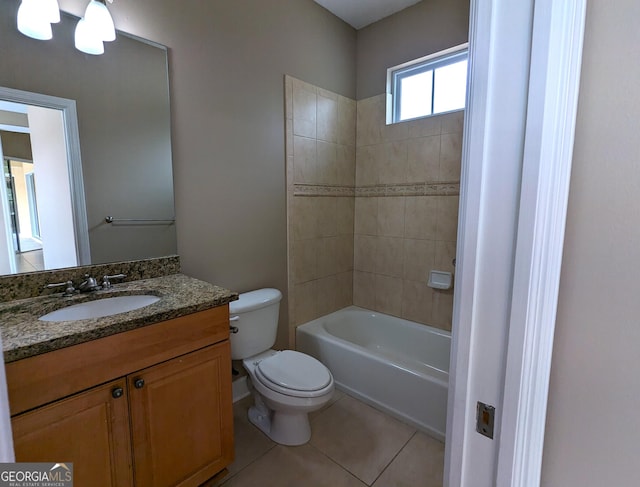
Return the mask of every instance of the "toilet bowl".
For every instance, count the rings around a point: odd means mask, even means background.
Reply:
[[[333,377],[325,366],[315,359],[305,354],[289,350],[281,351],[270,350],[242,361],[250,377],[255,403],[249,410],[249,420],[271,438],[275,442],[286,445],[300,445],[309,441],[311,434],[308,413],[321,408],[331,399],[334,389]]]
[[[292,350],[277,351],[270,348],[275,342],[281,294],[277,289],[263,289],[241,294],[239,300],[230,303],[230,318],[232,325],[238,331],[231,335],[232,359],[241,359],[249,377],[255,404],[249,409],[248,416],[250,421],[274,441],[284,445],[300,445],[309,441],[311,434],[308,413],[321,408],[331,399],[334,389],[334,380],[329,370],[318,360],[308,355]]]

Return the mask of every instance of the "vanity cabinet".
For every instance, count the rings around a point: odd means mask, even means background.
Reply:
[[[197,486],[225,468],[233,459],[233,426],[228,307],[227,305],[6,364],[16,461],[73,462],[75,484],[97,486]]]

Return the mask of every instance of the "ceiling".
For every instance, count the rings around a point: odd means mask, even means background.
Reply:
[[[313,0],[352,26],[356,29],[360,29],[370,24],[395,13],[417,3],[422,0]]]

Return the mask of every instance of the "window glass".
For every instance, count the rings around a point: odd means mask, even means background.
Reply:
[[[431,115],[432,111],[432,98],[431,94],[433,89],[433,71],[428,71],[411,76],[403,77],[401,81],[400,91],[402,95],[400,99],[400,112],[399,119],[404,120]]]
[[[436,69],[434,76],[434,102],[433,113],[440,113],[455,110],[463,109],[465,105],[467,68],[467,59]]]

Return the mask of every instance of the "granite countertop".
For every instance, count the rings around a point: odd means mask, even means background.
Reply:
[[[0,333],[2,337],[4,359],[6,363],[96,339],[226,304],[237,299],[238,294],[212,284],[180,274],[172,274],[167,276],[115,284],[110,289],[87,293],[77,294],[71,297],[62,297],[61,293],[0,303]],[[39,321],[39,317],[50,312],[70,305],[106,297],[143,294],[159,296],[160,300],[148,306],[128,312],[100,318],[73,321],[51,322]]]

